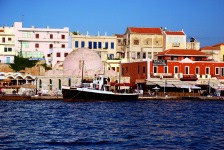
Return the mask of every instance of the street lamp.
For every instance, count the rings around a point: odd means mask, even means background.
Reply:
[[[37,84],[38,78],[37,77],[35,78],[36,82],[36,96],[37,94]]]

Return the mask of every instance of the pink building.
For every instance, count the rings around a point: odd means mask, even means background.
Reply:
[[[22,52],[23,57],[26,58],[37,59],[42,60],[46,60],[46,62],[49,66],[51,63],[50,59],[46,59],[51,57],[49,57],[50,50],[54,49],[55,48],[59,48],[62,50],[69,47],[69,39],[70,41],[69,34],[69,28],[65,27],[61,29],[52,28],[48,27],[44,28],[36,28],[33,26],[30,28],[23,28],[22,26],[22,22],[16,22],[14,23],[15,37],[15,52],[16,56],[19,52]]]

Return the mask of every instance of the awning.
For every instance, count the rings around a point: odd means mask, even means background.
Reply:
[[[110,82],[109,84],[112,86],[135,86],[135,84],[129,83],[122,83]]]

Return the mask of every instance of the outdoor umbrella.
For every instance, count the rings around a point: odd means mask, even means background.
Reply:
[[[157,97],[157,93],[160,88],[159,89],[156,85],[156,87],[152,88],[153,89],[156,91],[156,95]]]

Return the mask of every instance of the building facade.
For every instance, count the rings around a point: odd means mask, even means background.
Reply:
[[[15,40],[14,36],[15,38],[14,28],[12,27],[0,27],[0,63],[12,63],[14,62],[15,50]]]
[[[48,27],[44,28],[36,28],[33,26],[30,28],[23,28],[22,26],[22,22],[15,22],[13,28],[14,26],[15,34],[15,51],[17,55],[20,51],[21,52],[24,58],[31,58],[35,59],[46,60],[46,64],[51,64],[45,59],[48,57],[49,51],[50,49],[57,48],[68,48],[69,40],[69,28],[65,27],[62,29],[52,28]]]
[[[179,31],[171,31],[164,29],[163,33],[164,37],[163,35],[164,43],[164,50],[173,49],[186,49],[186,35],[183,30]]]
[[[156,59],[155,56],[158,52],[162,52],[163,50],[163,33],[161,28],[142,28],[132,27],[128,27],[126,30],[124,39],[125,49],[125,56],[126,62],[132,62],[137,60],[150,58],[151,59]]]

